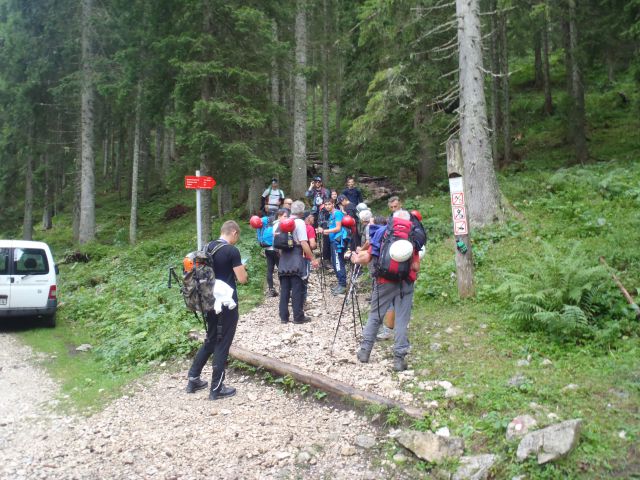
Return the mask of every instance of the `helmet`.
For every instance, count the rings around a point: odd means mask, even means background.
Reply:
[[[426,245],[423,245],[419,252],[419,258],[421,259],[425,256],[426,252]]]
[[[263,224],[263,223],[260,217],[256,215],[255,215],[250,218],[250,222],[249,223],[252,228],[257,229],[262,228]]]
[[[295,219],[291,218],[285,218],[280,221],[279,228],[281,232],[290,233],[294,231],[295,229]]]
[[[359,212],[363,211],[368,209],[368,205],[367,207],[366,203],[360,203],[356,206],[356,210]]]
[[[392,259],[398,262],[403,262],[408,260],[412,257],[413,251],[413,246],[411,242],[403,239],[399,239],[392,243],[389,249],[389,253]]]
[[[416,217],[418,220],[418,221],[422,222],[423,218],[421,213],[417,210],[413,210],[410,212],[412,216]]]
[[[362,222],[369,222],[372,216],[372,212],[370,210],[366,209],[359,212],[358,216]]]
[[[352,227],[355,225],[355,221],[354,218],[348,215],[345,215],[342,220],[342,226],[348,227]]]

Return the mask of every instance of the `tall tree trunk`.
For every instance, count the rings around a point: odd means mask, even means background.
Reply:
[[[301,198],[305,195],[307,175],[306,152],[307,89],[305,73],[307,58],[306,50],[307,46],[306,5],[306,0],[296,0],[295,36],[296,40],[296,48],[295,52],[296,60],[294,99],[294,145],[291,184],[291,194],[293,198]]]
[[[33,232],[33,199],[34,195],[33,188],[33,156],[31,152],[27,152],[25,159],[25,189],[24,206],[23,229],[23,240],[32,240]]]
[[[271,127],[274,139],[279,139],[280,137],[279,107],[280,97],[280,75],[279,64],[275,52],[271,60],[271,101],[273,113],[272,116]],[[278,43],[278,26],[276,20],[272,20],[272,35],[274,43]],[[272,142],[273,150],[273,157],[276,162],[279,158],[279,142],[276,140]]]
[[[163,146],[162,149],[162,163],[163,181],[166,185],[168,177],[170,168],[171,152],[171,130],[167,128],[163,128],[162,133]]]
[[[250,180],[248,196],[247,203],[247,207],[249,215],[253,215],[258,213],[260,209],[260,200],[262,183],[262,179],[258,176],[253,176]]]
[[[152,190],[151,185],[153,181],[151,173],[152,164],[150,154],[150,130],[148,124],[145,119],[141,119],[140,157],[141,165],[144,177],[143,190],[143,197],[146,202],[150,198],[151,190]]]
[[[544,111],[546,115],[552,115],[554,107],[553,107],[550,76],[549,49],[549,35],[548,28],[549,30],[548,17],[548,7],[545,1],[545,9],[543,13],[542,40],[543,72],[543,84],[545,100],[544,107]]]
[[[137,240],[137,217],[138,195],[138,183],[140,159],[142,128],[141,112],[142,106],[142,83],[139,79],[137,86],[136,102],[133,150],[132,163],[131,188],[131,206],[130,215],[129,240],[131,245],[135,245]]]
[[[202,245],[205,245],[212,237],[212,189],[204,189],[200,191],[201,199],[201,217],[202,239]],[[206,157],[202,154],[200,165],[200,176],[208,176],[211,172]]]
[[[82,61],[81,96],[81,183],[79,229],[79,243],[83,244],[94,240],[95,236],[95,175],[94,170],[95,166],[94,149],[93,143],[94,139],[94,102],[95,94],[93,82],[93,75],[91,31],[92,27],[91,23],[93,0],[82,0],[82,15],[81,24],[82,30],[81,39]]]
[[[339,141],[341,134],[341,110],[342,104],[341,100],[343,71],[342,52],[340,48],[340,43],[336,41],[334,52],[334,61],[336,68],[335,82],[334,86],[335,104],[335,141]],[[340,20],[341,2],[338,0],[335,9],[335,38],[340,39],[341,35]]]
[[[429,128],[431,121],[431,112],[427,111],[422,105],[415,108],[414,117],[414,133],[418,142],[418,150],[417,157],[418,161],[417,178],[418,186],[422,192],[435,184],[436,177],[434,173],[437,165],[434,141]]]
[[[501,77],[503,100],[502,119],[503,145],[503,149],[502,166],[509,165],[511,161],[512,142],[511,138],[510,121],[510,87],[509,72],[508,49],[507,26],[507,12],[501,12],[499,17],[500,27],[500,41],[501,63],[503,74]]]
[[[485,226],[501,218],[500,203],[500,193],[491,155],[491,148],[488,132],[484,86],[484,76],[482,64],[482,41],[480,27],[478,0],[456,0],[456,12],[458,21],[459,71],[460,101],[460,132],[465,175],[465,185],[468,196],[468,216],[472,226]]]
[[[154,169],[157,173],[161,171],[162,147],[162,125],[157,125],[154,131],[154,136],[153,134],[154,140]]]
[[[311,152],[316,152],[317,142],[316,144],[317,134],[317,85],[315,79],[311,86],[312,92],[311,132],[310,136],[311,140]],[[315,48],[312,48],[312,58],[311,69],[317,69],[316,50]]]
[[[497,8],[497,0],[491,0],[489,6],[489,11],[493,12],[490,17],[491,33],[489,37],[490,41],[491,77],[491,103],[492,107],[491,124],[491,142],[494,165],[497,167],[500,162],[500,156],[499,139],[502,135],[502,103],[500,93],[500,76],[503,72],[500,63],[499,45],[500,46]]]
[[[108,164],[109,152],[109,133],[107,128],[103,140],[103,179],[107,177]]]
[[[579,65],[578,44],[578,35],[576,19],[576,9],[575,0],[569,0],[569,39],[571,54],[571,61],[570,70],[573,98],[573,116],[571,120],[573,126],[575,154],[575,162],[582,164],[587,163],[589,155],[586,136],[586,119],[584,95],[584,89],[581,70]]]
[[[321,59],[323,71],[322,74],[322,122],[323,126],[322,133],[322,175],[325,183],[329,182],[329,101],[329,87],[328,83],[329,63],[328,13],[328,0],[323,0],[323,33],[324,37],[321,44],[322,59]]]
[[[52,224],[53,204],[54,204],[53,197],[54,188],[52,182],[51,168],[49,154],[45,152],[42,156],[42,161],[44,173],[43,214],[42,219],[42,225],[44,230],[48,230],[52,228]]]
[[[534,43],[534,87],[537,89],[541,89],[543,85],[543,81],[542,50],[542,33],[540,28],[537,28],[534,33],[533,37]]]

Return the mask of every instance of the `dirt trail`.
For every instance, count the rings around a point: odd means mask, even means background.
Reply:
[[[159,372],[145,377],[131,386],[126,395],[112,402],[102,411],[89,417],[53,414],[58,388],[38,365],[40,359],[8,333],[0,334],[0,479],[91,479],[95,478],[132,479],[201,479],[214,477],[224,479],[278,479],[311,478],[353,479],[404,478],[392,463],[385,460],[384,443],[389,441],[386,430],[375,426],[361,412],[284,392],[254,377],[232,370],[228,372],[227,383],[239,389],[235,397],[215,402],[208,401],[206,390],[190,396],[184,392],[186,363],[169,372]],[[338,315],[319,315],[323,307],[310,311],[315,320],[307,325],[280,325],[277,315],[277,299],[269,299],[265,304],[242,316],[236,339],[239,345],[377,392],[410,401],[411,397],[400,390],[400,381],[390,374],[390,343],[374,350],[371,365],[356,364],[352,318],[345,318],[339,331],[333,357],[329,352]],[[315,276],[309,298],[317,304],[323,304]],[[327,298],[327,311],[339,311],[341,297],[334,299]],[[203,373],[204,379],[211,375],[208,367]],[[406,380],[413,376],[410,372],[400,378]]]

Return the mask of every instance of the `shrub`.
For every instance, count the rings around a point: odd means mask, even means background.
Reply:
[[[557,342],[578,344],[590,342],[601,345],[611,345],[624,334],[637,331],[637,323],[632,320],[631,311],[626,305],[610,279],[606,269],[599,265],[592,266],[580,253],[582,248],[578,242],[569,252],[562,252],[545,243],[542,255],[530,255],[529,260],[522,265],[522,273],[506,275],[506,280],[498,289],[498,293],[506,293],[509,302],[505,318],[524,331],[543,331]]]

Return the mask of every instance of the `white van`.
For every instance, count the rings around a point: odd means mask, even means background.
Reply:
[[[56,276],[58,269],[54,262],[50,247],[45,243],[41,242],[18,240],[0,240],[0,318],[13,317],[35,317],[43,319],[45,324],[51,327],[55,326],[55,322],[57,306],[57,289]]]

